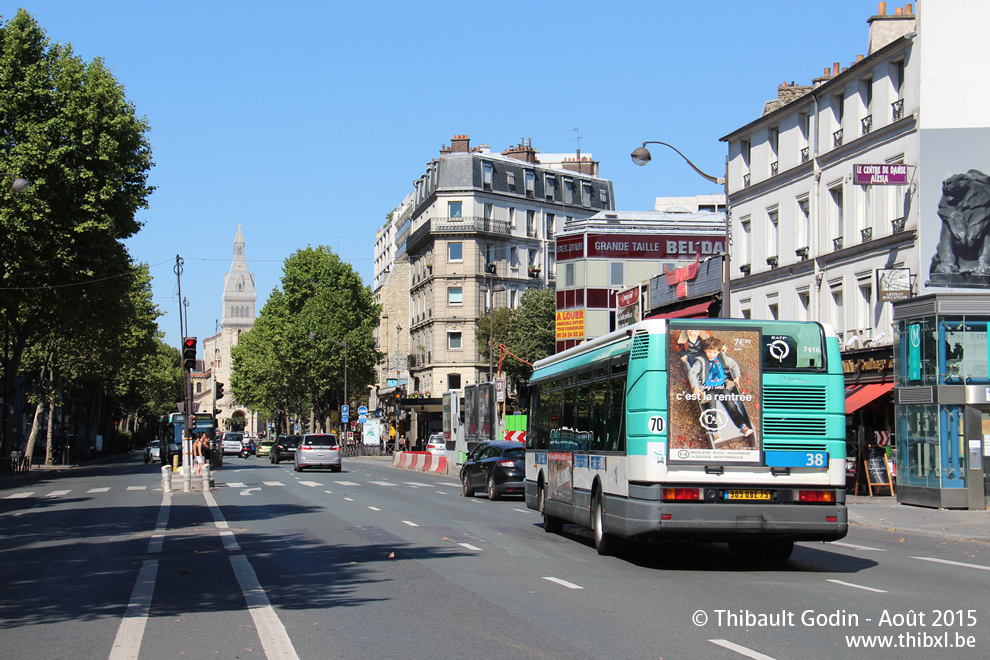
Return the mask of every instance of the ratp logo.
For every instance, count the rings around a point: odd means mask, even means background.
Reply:
[[[920,325],[909,325],[909,342],[912,347],[916,348],[920,348]]]
[[[768,351],[773,358],[780,362],[787,358],[790,352],[790,347],[785,341],[778,339],[767,345]]]

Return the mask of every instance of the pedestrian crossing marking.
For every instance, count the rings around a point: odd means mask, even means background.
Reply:
[[[51,498],[52,497],[57,497],[65,495],[72,491],[69,490],[55,490],[57,491],[53,491],[46,496],[47,497]]]
[[[8,496],[4,499],[23,499],[32,496],[34,493],[34,491],[25,492],[15,493]]]
[[[87,491],[87,493],[100,493],[107,492],[111,489],[108,487],[103,487],[99,488],[94,488]]]
[[[147,486],[128,486],[127,489],[129,491],[143,491],[147,489]]]
[[[335,485],[344,486],[358,486],[362,484],[360,484],[355,482],[347,481],[338,481],[334,482]]]
[[[388,487],[393,487],[399,485],[391,482],[375,481],[371,481],[370,483],[377,485]]]
[[[306,486],[313,487],[321,487],[323,484],[317,482],[309,481],[300,481],[299,483]]]
[[[226,484],[228,487],[235,488],[244,488],[247,486],[243,483],[239,482],[229,482]]]
[[[264,481],[263,484],[267,486],[284,486],[284,484],[280,482],[276,481]]]
[[[433,487],[433,484],[428,484],[417,482],[402,482],[408,485],[414,487],[424,487],[428,488]]]

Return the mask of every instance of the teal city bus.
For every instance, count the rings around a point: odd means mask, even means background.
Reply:
[[[673,539],[727,542],[748,557],[789,558],[795,541],[833,541],[846,536],[848,523],[845,501],[846,458],[844,385],[839,345],[833,328],[819,323],[739,319],[647,320],[536,362],[530,384],[531,409],[526,452],[526,503],[542,513],[546,532],[558,532],[566,520],[591,528],[598,553],[610,554],[618,539]]]

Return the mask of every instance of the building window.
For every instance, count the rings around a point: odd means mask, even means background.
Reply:
[[[575,185],[573,179],[565,178],[563,181],[563,201],[569,204],[575,202]]]
[[[528,267],[538,267],[538,263],[537,259],[538,251],[535,249],[528,249]]]
[[[746,216],[741,219],[741,224],[740,249],[743,265],[752,265],[752,237],[751,216]]]
[[[592,202],[593,188],[591,184],[582,182],[582,206],[591,206]]]
[[[862,105],[861,134],[865,135],[872,130],[873,98],[873,79],[871,77],[860,80],[860,98]]]
[[[805,290],[803,291],[799,291],[797,295],[798,299],[797,320],[802,321],[806,321],[810,320],[809,314],[810,308],[810,295],[809,291]]]
[[[890,64],[890,79],[893,90],[893,94],[896,99],[901,100],[904,98],[905,64],[904,60],[901,59]]]
[[[776,175],[778,170],[778,157],[779,135],[779,128],[775,126],[768,129],[769,165],[770,163],[770,175]]]
[[[527,210],[527,223],[526,227],[527,237],[536,237],[537,235],[536,231],[535,214],[535,210]]]
[[[451,242],[447,244],[448,250],[448,261],[453,262],[459,262],[463,260],[463,244],[460,242]]]
[[[564,287],[571,287],[575,286],[575,263],[566,263],[564,266]]]
[[[554,238],[555,232],[555,213],[546,213],[546,219],[545,224],[546,228],[545,237],[549,240]]]
[[[535,173],[528,170],[524,172],[525,182],[525,192],[527,197],[535,197]]]
[[[482,162],[482,181],[484,190],[492,190],[492,185],[493,165],[492,163]]]
[[[510,260],[510,266],[513,270],[517,270],[519,265],[518,256],[518,248],[515,246],[511,246],[509,254]]]
[[[486,264],[491,266],[494,268],[496,258],[495,255],[495,248],[494,244],[489,243],[485,245],[485,250]],[[494,273],[495,270],[491,269],[488,271]]]
[[[740,143],[740,150],[742,161],[742,170],[744,174],[749,173],[751,164],[751,140],[742,140]]]
[[[448,386],[448,390],[459,390],[461,387],[461,378],[460,374],[448,374],[447,379]]]
[[[624,262],[613,262],[615,261],[609,263],[609,285],[614,287],[619,286],[623,286],[625,282],[624,273]]]
[[[779,257],[779,219],[778,210],[775,208],[767,211],[768,222],[767,227],[768,233],[767,237],[768,243],[768,250],[767,254],[769,258],[775,259]]]
[[[556,176],[551,174],[545,174],[545,196],[547,200],[553,201],[555,197],[556,189]]]
[[[833,247],[837,250],[842,249],[844,236],[844,211],[843,190],[841,186],[829,189],[830,201],[830,211],[831,233],[833,240]]]
[[[509,207],[508,210],[509,220],[509,224],[511,229],[516,229],[516,211],[515,207]]]
[[[599,197],[600,201],[603,206],[607,207],[608,203],[608,193],[606,189],[602,188],[599,191]]]
[[[448,218],[462,218],[462,202],[458,201],[454,202],[448,202]]]
[[[494,208],[492,203],[485,203],[483,211],[485,220],[491,220],[493,216],[493,208]]]
[[[798,211],[797,236],[797,248],[807,250],[809,246],[810,230],[810,213],[809,198],[805,197],[797,200]],[[808,257],[807,253],[805,253],[804,257]]]
[[[845,330],[845,315],[843,294],[843,290],[841,280],[829,283],[830,297],[829,308],[829,321],[836,330],[840,337],[840,341],[843,339]]]
[[[872,291],[873,293],[872,281],[867,277],[858,281],[859,298],[857,302],[856,319],[856,328],[864,332],[869,333],[871,329],[875,327],[872,315]]]
[[[202,383],[197,382],[196,385],[196,392],[197,394],[202,392]]]
[[[776,298],[774,298],[773,301],[768,301],[768,313],[767,320],[779,320],[779,305]]]
[[[448,349],[454,350],[458,350],[462,349],[462,334],[459,330],[455,332],[447,332],[448,345]]]
[[[518,291],[513,288],[509,290],[509,309],[515,309],[517,306]]]
[[[516,191],[515,173],[510,171],[506,173],[508,191]]]
[[[462,287],[448,287],[448,304],[455,305],[453,304],[459,305],[463,303],[463,292]]]

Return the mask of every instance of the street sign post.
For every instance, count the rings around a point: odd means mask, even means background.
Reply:
[[[349,420],[349,405],[341,405],[341,422],[346,424]]]

